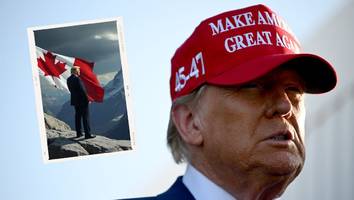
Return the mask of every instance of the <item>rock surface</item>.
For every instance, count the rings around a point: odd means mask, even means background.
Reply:
[[[76,132],[70,129],[70,127],[66,123],[59,120],[45,113],[45,121],[47,138],[49,157],[49,159],[55,159],[94,154],[115,152],[125,150],[131,150],[131,144],[130,140],[117,140],[98,135],[94,138],[90,139],[86,139],[83,137],[75,138]]]
[[[52,130],[65,131],[71,130],[70,126],[54,117],[48,114],[44,113],[44,117],[45,125],[46,129]]]

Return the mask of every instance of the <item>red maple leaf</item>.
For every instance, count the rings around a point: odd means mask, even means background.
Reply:
[[[56,64],[55,61],[56,56],[55,56],[50,52],[48,51],[44,56],[45,61],[40,57],[41,58],[37,58],[38,67],[45,73],[45,76],[49,75],[50,76],[58,77],[59,79],[59,75],[66,71],[65,67],[66,63],[58,61]]]

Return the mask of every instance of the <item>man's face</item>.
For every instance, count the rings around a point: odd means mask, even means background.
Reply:
[[[208,86],[206,89],[199,102],[196,114],[200,119],[201,127],[201,132],[203,136],[203,153],[211,164],[213,168],[220,170],[234,170],[237,172],[250,172],[260,170],[264,173],[268,173],[274,175],[293,175],[294,177],[300,172],[303,165],[305,156],[304,141],[304,128],[305,114],[303,84],[301,79],[297,73],[290,69],[278,69],[252,82],[238,86],[232,87],[226,87]]]

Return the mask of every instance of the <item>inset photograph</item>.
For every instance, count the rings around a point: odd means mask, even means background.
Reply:
[[[46,161],[69,158],[77,158],[83,156],[134,150],[134,139],[133,118],[130,107],[127,64],[124,46],[122,19],[118,17],[110,20],[98,20],[75,23],[28,28],[28,32],[36,102],[36,108],[44,159]]]

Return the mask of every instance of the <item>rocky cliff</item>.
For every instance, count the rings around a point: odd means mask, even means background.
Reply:
[[[115,152],[125,150],[131,150],[131,144],[130,140],[117,140],[98,135],[94,138],[90,139],[86,139],[83,137],[79,138],[75,138],[76,134],[75,131],[71,130],[70,126],[48,114],[44,114],[45,125],[46,129],[47,141],[48,145],[49,159],[55,159],[94,154],[103,153]]]

